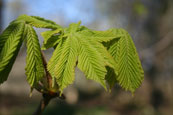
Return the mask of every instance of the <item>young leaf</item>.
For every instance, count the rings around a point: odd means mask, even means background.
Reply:
[[[112,29],[115,34],[120,35],[121,35],[121,38],[116,42],[112,45],[110,46],[109,50],[110,54],[114,57],[115,60],[118,64],[118,76],[116,76],[119,84],[124,88],[127,90],[129,90],[132,92],[134,92],[140,85],[142,81],[144,76],[143,73],[144,73],[138,56],[135,46],[130,36],[125,30],[121,29]]]
[[[27,25],[26,26],[26,31],[27,33],[26,38],[27,52],[26,65],[26,69],[25,67],[26,71],[27,79],[30,85],[33,86],[38,83],[38,82],[44,75],[44,69],[42,59],[40,46],[39,41],[37,35],[35,31],[32,27],[33,26]]]
[[[70,35],[70,33],[74,33],[73,27],[77,28],[75,24],[71,24],[70,26],[71,27],[67,29],[67,36],[63,38],[59,39],[61,40],[57,47],[56,48],[51,59],[50,60],[48,64],[48,69],[52,76],[53,77],[55,77],[58,85],[61,92],[62,94],[63,89],[67,87],[68,85],[73,83],[75,76],[75,69],[78,53],[78,49],[79,47],[77,39],[73,36]]]
[[[7,80],[9,74],[11,70],[17,55],[22,44],[23,38],[22,38],[24,30],[24,23],[22,22],[16,22],[18,21],[11,23],[8,27],[2,34],[0,37],[0,46],[1,50],[0,55],[0,83],[2,83]]]
[[[26,23],[36,27],[39,28],[45,28],[52,29],[63,28],[54,22],[49,20],[46,20],[46,19],[36,16],[30,16],[26,15],[22,15],[18,17],[17,20],[21,20],[26,22]]]
[[[68,38],[67,38],[64,44],[64,46],[62,46],[62,50],[61,54],[59,58],[59,60],[57,60],[57,64],[55,66],[54,71],[56,79],[57,82],[60,88],[61,93],[65,87],[66,88],[68,85],[73,83],[75,76],[75,69],[78,53],[78,48],[79,48],[77,39],[74,37],[70,37]]]
[[[111,40],[115,40],[119,39],[119,36],[118,36],[111,31],[113,30],[101,31],[92,31],[88,29],[87,30],[85,26],[85,28],[81,30],[84,30],[77,33],[75,34],[81,37],[80,38],[86,39],[89,43],[89,44],[93,46],[98,53],[97,55],[101,55],[99,56],[103,57],[104,66],[109,66],[106,68],[110,68],[107,70],[109,71],[109,69],[113,70],[110,72],[112,72],[111,74],[113,75],[117,75],[118,73],[117,68],[117,64],[114,60],[113,58],[104,46],[100,43],[98,42],[107,42]],[[111,81],[114,79],[109,80]]]
[[[55,66],[57,63],[62,52],[62,48],[64,45],[64,40],[66,39],[62,39],[58,45],[57,46],[53,53],[53,54],[48,63],[47,68],[53,78],[55,78],[54,71]]]
[[[107,42],[114,39],[117,39],[121,36],[116,35],[113,31],[113,30],[110,29],[105,31],[94,31],[87,29],[84,30],[78,33],[82,34],[82,36],[88,38],[93,39],[99,42]]]
[[[81,21],[77,22],[79,23],[71,23],[68,28],[67,28],[65,32],[69,34],[78,32],[79,30],[80,32],[80,27]]]
[[[106,80],[109,86],[109,88],[110,92],[112,88],[115,84],[116,82],[117,84],[117,78],[116,80],[117,75],[115,74],[115,70],[109,67],[105,68],[107,69],[107,73],[105,77]],[[116,69],[117,69],[117,68],[116,67]]]
[[[105,66],[108,66],[114,69],[116,74],[118,74],[116,70],[117,69],[117,65],[113,58],[110,54],[106,48],[107,47],[102,46],[104,45],[99,42],[96,42],[97,40],[94,35],[92,36],[90,36],[86,37],[86,35],[85,30],[84,32],[80,32],[76,34],[82,38],[84,38],[92,45],[93,45],[94,48],[101,54],[104,59]],[[114,34],[114,38],[112,35],[112,38],[116,39]],[[100,39],[98,36],[101,36],[99,35],[96,37]],[[106,37],[103,38],[106,39]]]
[[[60,30],[58,29],[54,30],[53,30],[42,32],[41,34],[44,40],[43,44],[42,49],[45,50],[52,47],[56,46],[57,44],[60,40],[60,35],[56,35],[54,34],[59,34],[60,32]]]
[[[78,36],[78,41],[80,45],[80,48],[78,60],[78,68],[82,71],[83,71],[87,78],[95,81],[98,82],[106,89],[105,79],[106,71],[107,73],[105,66],[104,59],[100,52],[91,44],[90,43],[87,39],[83,38],[80,38],[83,36]]]
[[[117,78],[118,74],[115,73],[115,70],[109,67],[107,67],[107,73],[105,78],[109,86],[110,91],[111,89],[115,84],[116,82],[117,84]],[[110,53],[113,54],[117,52],[118,47],[116,47],[119,39],[114,39],[108,42],[105,42],[103,43],[105,47],[107,47],[108,50],[111,46],[112,49]],[[114,60],[117,66],[116,67],[116,72],[118,72],[118,62],[115,60]],[[117,33],[117,36],[120,36],[120,34],[118,35]]]
[[[0,36],[0,53],[2,49],[9,36],[14,30],[18,24],[19,23],[15,23],[18,21],[14,20],[16,21],[12,21],[9,25],[3,32]]]

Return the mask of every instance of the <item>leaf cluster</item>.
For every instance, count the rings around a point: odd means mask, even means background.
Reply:
[[[0,83],[6,81],[10,72],[23,41],[26,42],[27,51],[26,64],[26,72],[27,80],[30,86],[34,88],[38,86],[39,82],[45,77],[45,71],[48,71],[52,80],[51,88],[52,87],[58,86],[57,90],[58,90],[62,93],[64,88],[73,83],[75,79],[75,68],[78,67],[85,75],[87,79],[93,80],[101,84],[105,89],[109,88],[110,89],[117,83],[126,90],[133,92],[139,87],[143,79],[143,71],[136,49],[131,37],[128,32],[123,29],[115,29],[115,28],[104,31],[98,31],[92,30],[80,25],[81,22],[75,23],[70,24],[68,28],[64,28],[52,21],[42,18],[34,16],[21,15],[17,19],[10,23],[0,36]],[[48,63],[46,68],[44,67],[42,54],[41,49],[45,50],[49,48],[55,48],[51,58]],[[43,44],[40,48],[39,40],[36,32],[33,27],[50,29],[40,34],[43,38]]]

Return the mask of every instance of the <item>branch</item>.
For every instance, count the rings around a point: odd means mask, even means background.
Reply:
[[[152,54],[154,56],[158,56],[168,48],[171,46],[172,46],[173,40],[172,35],[173,37],[173,32],[172,31],[170,32],[163,38],[152,46],[148,48],[143,50],[139,53],[141,60],[145,59],[145,58],[150,56]]]

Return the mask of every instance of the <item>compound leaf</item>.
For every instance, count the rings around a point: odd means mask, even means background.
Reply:
[[[87,78],[95,81],[100,83],[106,90],[106,86],[105,79],[108,83],[111,88],[117,81],[124,88],[133,92],[139,87],[143,78],[143,71],[137,54],[136,49],[130,36],[127,32],[121,29],[112,29],[105,31],[93,31],[83,26],[80,26],[80,22],[76,24],[74,23],[70,24],[69,28],[65,28],[63,35],[59,38],[59,42],[53,54],[53,55],[48,64],[48,69],[51,74],[56,81],[59,86],[61,91],[74,81],[74,69],[76,65],[77,60],[77,67],[82,71],[83,71]]]
[[[61,93],[65,87],[66,87],[74,81],[74,74],[76,63],[77,61],[77,67],[82,71],[83,71],[87,78],[95,81],[101,84],[106,90],[105,76],[107,71],[105,66],[109,66],[115,69],[115,62],[113,58],[106,49],[101,43],[95,40],[97,38],[91,38],[92,36],[91,35],[85,36],[87,35],[86,31],[90,29],[82,28],[80,26],[80,22],[76,24],[74,23],[70,24],[69,28],[65,28],[63,37],[61,38],[59,43],[56,48],[48,64],[48,70],[51,74],[56,80],[60,88]],[[110,38],[113,39],[114,37]],[[94,35],[94,34],[95,33],[91,34]]]

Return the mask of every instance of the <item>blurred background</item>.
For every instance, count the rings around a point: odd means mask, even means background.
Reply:
[[[101,30],[105,30],[109,28],[124,28],[130,33],[137,48],[145,73],[145,78],[140,88],[136,90],[134,97],[130,92],[126,92],[117,85],[116,84],[111,93],[106,92],[101,86],[94,82],[85,79],[83,73],[76,69],[76,78],[75,83],[67,88],[64,93],[65,93],[67,99],[64,101],[57,99],[52,100],[43,115],[172,115],[173,113],[173,37],[173,0],[84,0],[9,0],[0,0],[0,33],[4,30],[12,20],[16,19],[20,14],[34,15],[50,19],[63,26],[68,26],[70,23],[75,22],[82,21],[82,24],[92,29]],[[30,87],[26,81],[25,70],[25,60],[26,50],[25,45],[23,45],[10,74],[7,82],[0,85],[0,115],[31,115],[37,107],[42,96],[38,92],[34,91],[32,97],[29,97]],[[52,53],[53,49],[50,49],[45,52],[48,61]],[[40,32],[44,31],[44,29],[36,29],[40,39],[40,43],[42,43],[42,39],[40,36]]]

